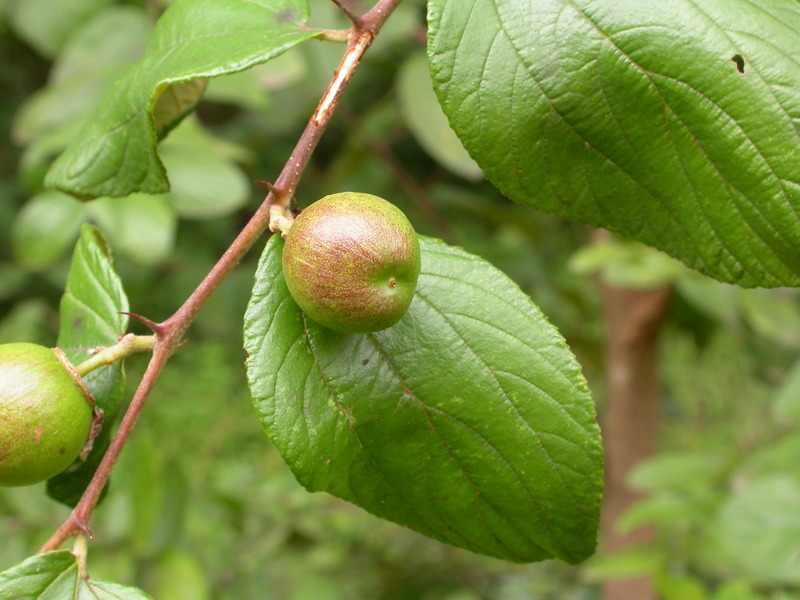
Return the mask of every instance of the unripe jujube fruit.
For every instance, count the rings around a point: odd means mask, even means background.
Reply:
[[[378,331],[392,326],[404,315],[412,301],[420,270],[420,252],[418,238],[410,222],[398,208],[385,200],[369,194],[346,192],[324,197],[301,212],[289,229],[283,253],[283,271],[291,295],[304,312],[318,323],[335,330],[347,333],[362,333]]]
[[[11,486],[29,485],[53,477],[67,468],[78,455],[86,442],[93,415],[92,405],[73,377],[52,349],[29,343],[0,344],[0,485]]]

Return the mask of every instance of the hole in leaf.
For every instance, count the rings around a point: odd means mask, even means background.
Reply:
[[[735,54],[730,60],[735,63],[739,73],[744,74],[745,72],[745,61],[743,56],[739,54]]]

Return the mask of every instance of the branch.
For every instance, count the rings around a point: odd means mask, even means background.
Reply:
[[[304,171],[363,55],[387,19],[402,0],[379,0],[376,5],[354,23],[345,53],[335,74],[287,162],[269,193],[249,221],[212,269],[180,308],[164,322],[154,325],[155,343],[148,367],[109,447],[91,481],[69,517],[39,551],[43,552],[56,549],[67,539],[78,534],[89,532],[88,521],[155,383],[172,353],[180,346],[183,335],[213,293],[254,244],[270,226],[271,213],[290,218],[289,204]]]
[[[341,0],[332,0],[335,5],[341,10],[354,25],[358,26],[359,22],[359,17]]]

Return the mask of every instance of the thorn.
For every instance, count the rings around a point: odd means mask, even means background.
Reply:
[[[266,181],[262,181],[258,180],[260,181],[255,181],[255,182],[268,188],[271,193],[277,198],[281,195],[280,194],[279,190],[271,183]]]
[[[354,25],[360,25],[360,18],[354,13],[340,0],[332,0],[337,6],[347,17]]]
[[[179,350],[181,348],[187,344],[190,340],[190,338],[187,338],[182,341],[176,346],[175,347],[175,351]]]
[[[146,326],[150,329],[156,334],[160,334],[163,332],[163,328],[161,325],[142,316],[137,314],[126,312],[122,312],[118,314],[120,314],[128,316],[138,321]]]

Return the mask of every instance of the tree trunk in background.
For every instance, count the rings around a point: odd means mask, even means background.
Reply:
[[[657,349],[659,336],[666,313],[670,290],[667,286],[651,289],[622,288],[601,284],[601,290],[607,329],[606,354],[607,402],[602,424],[606,457],[606,477],[604,507],[601,523],[601,542],[606,553],[613,554],[629,546],[647,543],[653,539],[653,531],[647,527],[623,535],[615,529],[621,515],[642,496],[627,488],[626,480],[630,472],[638,463],[656,453],[660,418],[660,387],[658,375]],[[603,594],[604,600],[656,600],[656,595],[648,576],[610,581],[605,584]]]

